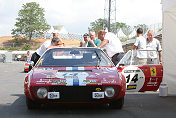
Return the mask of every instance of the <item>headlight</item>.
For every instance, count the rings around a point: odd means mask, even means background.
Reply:
[[[43,87],[39,88],[37,91],[37,95],[40,99],[44,99],[47,95],[47,89]]]
[[[105,91],[105,96],[110,98],[114,96],[115,95],[115,91],[113,87],[106,87],[104,93]]]

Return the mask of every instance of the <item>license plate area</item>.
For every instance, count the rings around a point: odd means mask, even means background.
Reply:
[[[59,99],[60,97],[60,93],[58,92],[48,92],[48,99]]]
[[[99,99],[104,98],[104,92],[92,92],[92,98],[95,99]]]

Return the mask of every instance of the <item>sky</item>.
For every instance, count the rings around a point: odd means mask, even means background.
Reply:
[[[47,22],[50,26],[63,25],[64,25],[66,30],[70,33],[83,34],[87,32],[88,32],[88,27],[90,27],[90,22],[94,22],[96,20],[100,18],[104,18],[104,12],[105,0],[0,0],[0,36],[7,36],[11,35],[11,31],[14,27],[19,10],[22,9],[22,5],[30,2],[34,2],[38,3],[41,7],[45,9],[45,17]],[[134,26],[138,24],[144,24],[149,25],[159,23],[163,22],[162,21],[162,9],[161,0],[116,0],[116,21],[125,23],[129,25]]]

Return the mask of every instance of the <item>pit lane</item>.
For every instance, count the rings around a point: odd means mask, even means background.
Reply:
[[[94,118],[122,118],[142,118],[140,117],[147,118],[154,118],[158,117],[163,118],[171,118],[175,117],[176,113],[176,94],[169,95],[168,97],[159,97],[157,92],[131,93],[126,93],[124,107],[120,110],[115,110],[104,108],[100,105],[90,106],[92,105],[77,105],[71,106],[73,105],[57,106],[44,106],[40,109],[33,110],[29,111],[26,106],[25,101],[25,96],[23,91],[23,87],[24,77],[26,73],[23,72],[24,63],[22,62],[15,62],[11,63],[0,63],[0,88],[1,86],[0,93],[0,118],[29,118],[27,117],[43,118],[47,117],[54,118],[89,118],[89,117]],[[175,88],[173,85],[172,87],[168,88],[170,89]],[[168,80],[168,82],[172,82],[174,81]]]

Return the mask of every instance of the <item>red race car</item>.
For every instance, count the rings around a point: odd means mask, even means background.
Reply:
[[[162,81],[163,75],[163,66],[160,64],[159,63],[157,53],[155,50],[142,50],[140,51],[144,53],[142,54],[146,54],[146,63],[142,65],[140,64],[139,63],[137,56],[137,51],[131,50],[129,50],[117,65],[118,70],[125,76],[126,82],[126,90],[129,91],[136,91],[140,92],[149,91],[157,91]]]
[[[93,48],[53,48],[46,51],[29,73],[25,76],[24,87],[24,92],[26,96],[26,102],[28,109],[38,108],[42,104],[54,104],[77,103],[100,104],[109,104],[110,107],[119,109],[123,107],[124,102],[124,98],[126,89],[126,84],[125,77],[119,72],[115,66],[108,57],[101,49]]]
[[[26,61],[24,65],[24,72],[28,72],[29,70],[29,65],[30,65],[34,62],[30,61]]]

